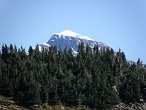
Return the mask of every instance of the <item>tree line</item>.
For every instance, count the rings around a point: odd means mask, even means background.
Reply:
[[[2,45],[2,49],[0,53],[0,94],[14,97],[22,103],[29,105],[47,103],[50,105],[55,104],[61,103],[68,106],[78,106],[79,104],[87,106],[91,108],[103,109],[107,109],[120,102],[131,103],[129,102],[139,101],[139,99],[146,99],[146,71],[143,67],[139,58],[136,63],[127,61],[125,54],[120,49],[117,53],[112,49],[104,48],[99,50],[98,46],[95,46],[92,50],[89,45],[85,46],[82,42],[78,47],[78,52],[77,56],[74,56],[71,48],[67,50],[67,48],[63,50],[59,49],[58,50],[56,46],[52,46],[48,49],[42,47],[40,52],[38,44],[34,50],[30,45],[27,55],[24,47],[18,48],[14,45],[10,44],[10,46]]]

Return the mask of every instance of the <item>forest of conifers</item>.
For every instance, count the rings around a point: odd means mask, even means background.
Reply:
[[[6,44],[2,46],[2,49],[0,53],[0,94],[7,96],[14,97],[22,103],[28,105],[48,103],[49,105],[56,104],[60,103],[69,106],[78,106],[79,104],[87,106],[91,108],[105,109],[111,107],[116,104],[120,102],[130,103],[131,102],[139,101],[139,99],[146,99],[146,71],[143,67],[142,63],[139,58],[138,61],[134,63],[134,62],[127,61],[125,54],[119,48],[119,52],[115,52],[111,49],[101,49],[99,50],[97,46],[92,50],[87,44],[86,48],[82,42],[78,47],[78,52],[77,56],[74,56],[71,49],[67,50],[68,49],[61,50],[54,46],[48,49],[44,48],[40,51],[38,46],[34,49],[30,46],[27,55],[24,48],[18,48],[14,45],[10,44],[9,48]]]

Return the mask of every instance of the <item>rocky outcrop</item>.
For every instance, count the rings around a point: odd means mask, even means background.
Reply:
[[[119,103],[119,104],[114,106],[111,110],[146,110],[146,102],[142,102],[138,103],[136,102],[134,103],[127,104],[123,103]]]
[[[0,97],[0,110],[28,110],[28,109],[18,105],[16,102],[9,98],[8,98],[1,96]]]

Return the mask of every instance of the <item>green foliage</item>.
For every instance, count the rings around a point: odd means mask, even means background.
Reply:
[[[137,63],[131,63],[126,61],[126,57],[124,53],[120,50],[115,54],[112,49],[100,49],[96,47],[92,50],[87,44],[86,48],[82,42],[78,47],[78,52],[77,56],[73,56],[71,47],[69,50],[65,49],[66,50],[57,49],[57,47],[51,47],[48,49],[44,48],[40,51],[38,46],[34,49],[30,46],[29,51],[28,49],[29,54],[27,55],[24,48],[21,47],[17,52],[17,46],[10,45],[10,48],[6,45],[2,45],[2,52],[0,52],[0,94],[8,96],[13,96],[19,100],[19,101],[28,105],[47,103],[50,105],[53,104],[60,104],[60,103],[73,106],[79,106],[83,105],[98,109],[107,109],[114,105],[119,103],[121,100],[125,102],[129,102],[138,101],[140,97],[146,99],[146,70],[142,66],[140,59],[138,59]]]

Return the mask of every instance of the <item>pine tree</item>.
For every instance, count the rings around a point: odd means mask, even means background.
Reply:
[[[30,58],[34,57],[33,56],[33,50],[32,46],[30,46],[28,51],[29,53]]]

